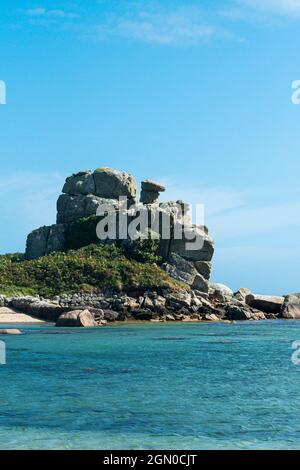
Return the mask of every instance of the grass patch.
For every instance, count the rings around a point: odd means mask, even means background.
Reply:
[[[45,297],[51,297],[65,293],[70,294],[78,292],[100,292],[107,287],[121,290],[134,287],[143,289],[162,288],[181,289],[183,285],[172,279],[159,267],[153,263],[142,263],[128,257],[124,249],[115,245],[98,245],[94,244],[83,248],[62,253],[56,253],[31,261],[26,261],[21,254],[0,256],[0,294],[9,296],[16,295],[41,295]]]

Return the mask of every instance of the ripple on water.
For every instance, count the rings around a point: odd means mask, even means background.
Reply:
[[[300,388],[300,369],[291,362],[291,343],[300,337],[299,324],[294,322],[274,322],[266,323],[211,324],[133,325],[109,326],[102,329],[56,329],[50,325],[24,326],[25,336],[7,338],[7,365],[0,368],[1,387],[0,448],[114,449],[119,448],[177,449],[209,449],[300,448],[298,392]]]

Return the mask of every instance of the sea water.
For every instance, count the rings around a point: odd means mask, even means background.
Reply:
[[[123,324],[91,329],[59,328],[48,325],[6,325],[24,330],[23,336],[0,336],[6,342],[7,364],[0,367],[0,449],[284,449],[300,449],[300,368],[291,361],[292,343],[300,338],[300,321],[263,321],[231,324],[211,323]]]

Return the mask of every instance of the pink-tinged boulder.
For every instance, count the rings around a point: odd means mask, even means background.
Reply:
[[[95,320],[93,315],[87,310],[75,310],[70,312],[64,313],[59,317],[56,323],[56,326],[61,327],[92,327],[99,326]]]

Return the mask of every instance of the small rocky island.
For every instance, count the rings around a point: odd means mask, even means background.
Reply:
[[[223,284],[210,283],[214,244],[207,227],[194,225],[190,218],[188,204],[182,201],[159,202],[159,195],[166,190],[161,184],[148,180],[142,182],[139,203],[137,199],[138,190],[134,177],[127,173],[107,168],[101,168],[94,171],[84,171],[68,177],[57,202],[57,224],[42,227],[30,233],[27,240],[25,256],[6,254],[0,262],[0,307],[10,312],[21,312],[46,321],[55,322],[57,326],[79,326],[86,327],[101,326],[118,321],[149,321],[153,322],[170,321],[219,321],[228,322],[244,320],[287,319],[300,319],[300,293],[279,297],[257,295],[244,288],[234,292]],[[138,237],[131,239],[121,236],[125,219],[127,231],[138,214],[145,214],[150,227]],[[116,223],[116,238],[99,240],[97,226],[109,213],[114,215]],[[109,207],[104,214],[98,215],[102,206]],[[17,295],[7,295],[6,291],[14,293],[17,289]],[[166,225],[169,229],[166,237],[165,231]],[[24,290],[32,295],[24,295]]]

